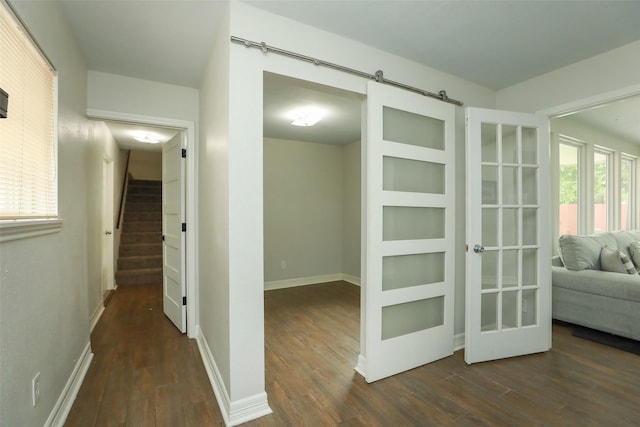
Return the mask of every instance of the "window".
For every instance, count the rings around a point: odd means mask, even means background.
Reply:
[[[637,201],[637,192],[635,188],[636,179],[635,177],[636,159],[628,155],[622,154],[620,164],[620,230],[630,230],[635,228],[635,212],[634,208]]]
[[[582,172],[580,166],[580,161],[582,146],[565,140],[559,144],[559,163],[560,167],[559,174],[559,234],[579,234],[580,210],[581,201],[579,196],[581,183],[580,176]]]
[[[610,212],[611,208],[611,197],[610,178],[612,157],[612,153],[596,146],[594,150],[593,161],[593,206],[594,232],[603,232],[608,231],[611,220]]]
[[[0,87],[9,94],[7,119],[0,119],[0,219],[7,220],[42,219],[56,218],[58,214],[57,195],[56,123],[55,125],[56,107],[55,98],[56,82],[55,71],[11,12],[3,4],[0,9]]]

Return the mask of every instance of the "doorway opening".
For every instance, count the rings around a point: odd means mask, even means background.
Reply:
[[[312,377],[306,366],[313,360],[317,361],[316,369],[352,376],[360,349],[360,290],[361,246],[361,117],[363,95],[275,74],[264,73],[263,161],[265,325],[266,368],[267,378],[275,378],[285,357],[298,376]],[[306,109],[320,114],[320,120],[314,125],[292,125]],[[279,352],[292,346],[300,349],[287,355]],[[293,340],[284,344],[283,339]]]
[[[115,160],[117,172],[110,181],[111,191],[114,196],[113,223],[114,257],[111,269],[119,268],[114,274],[116,286],[146,282],[162,284],[158,289],[162,289],[164,312],[182,333],[187,332],[192,339],[195,334],[195,325],[187,324],[187,319],[195,319],[197,299],[195,289],[195,260],[186,258],[187,246],[195,247],[195,236],[190,239],[186,236],[185,226],[188,221],[195,225],[195,208],[187,205],[194,203],[195,161],[186,157],[187,148],[194,148],[194,124],[190,122],[141,117],[133,118],[123,114],[107,112],[90,112],[91,118],[104,121],[120,150],[119,159]]]

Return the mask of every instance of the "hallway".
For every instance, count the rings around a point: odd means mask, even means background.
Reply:
[[[202,426],[225,425],[201,360],[195,340],[191,340],[179,332],[163,313],[161,284],[121,287],[115,292],[91,336],[91,342],[94,358],[65,425],[82,427],[99,426]]]

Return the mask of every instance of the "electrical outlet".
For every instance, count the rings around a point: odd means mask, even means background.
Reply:
[[[287,269],[287,263],[284,259],[282,262],[281,260],[281,269],[283,270]]]
[[[38,402],[40,398],[40,372],[39,372],[33,377],[32,382],[32,406],[34,406],[35,407]]]

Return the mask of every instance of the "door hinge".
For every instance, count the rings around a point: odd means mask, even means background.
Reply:
[[[183,296],[182,300],[182,304],[183,306],[187,304],[187,300],[186,296]]]
[[[184,148],[182,148],[181,152],[181,156],[182,158],[186,158],[187,156],[187,150]]]
[[[182,223],[182,232],[186,232],[187,228],[187,224],[186,223]]]
[[[165,235],[162,235],[161,237],[161,241],[163,241],[164,243],[165,239]]]

